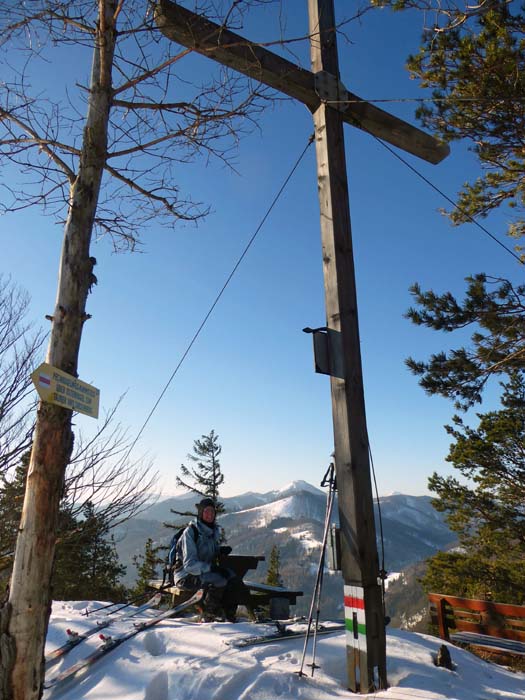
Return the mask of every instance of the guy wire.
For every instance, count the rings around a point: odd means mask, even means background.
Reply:
[[[360,128],[372,136],[388,151],[440,195],[472,223],[480,229],[507,252],[515,258],[521,265],[525,264],[523,260],[510,248],[502,242],[475,218],[456,204],[452,198],[450,197],[398,153],[381,139],[359,124]]]
[[[240,265],[285,189],[298,167],[311,144],[314,142],[315,136],[313,133],[309,138],[306,145],[285,179],[282,184],[256,229],[243,250],[199,326],[182,355],[179,361],[158,397],[124,457],[123,461],[127,460],[173,380],[200,334]]]

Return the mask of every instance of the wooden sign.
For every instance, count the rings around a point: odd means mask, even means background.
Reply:
[[[71,375],[46,363],[43,363],[30,375],[41,400],[87,415],[98,419],[100,390],[86,383]]]

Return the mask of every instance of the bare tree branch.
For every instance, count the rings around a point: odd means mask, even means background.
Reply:
[[[169,58],[169,59],[149,70],[121,85],[113,91],[113,95],[119,94],[134,87],[143,82],[157,75],[192,52],[192,49],[186,49],[174,56]]]
[[[87,503],[95,503],[97,511],[112,528],[135,516],[153,501],[152,492],[158,476],[153,470],[152,463],[143,457],[133,460],[128,457],[129,447],[132,441],[127,432],[120,423],[116,422],[116,417],[122,401],[122,396],[115,406],[107,412],[95,434],[86,440],[81,434],[77,436],[76,447],[67,471],[64,488],[65,502],[69,513],[75,518],[80,516]]]
[[[148,190],[142,187],[136,182],[131,179],[124,176],[114,168],[106,164],[106,170],[116,179],[122,182],[132,189],[151,200],[160,204],[170,213],[175,215],[179,219],[187,221],[195,220],[195,215],[187,215],[177,210],[177,207],[166,197],[158,195],[152,190]]]
[[[45,152],[53,162],[55,162],[65,173],[72,184],[75,178],[75,174],[59,156],[48,146],[52,145],[58,148],[78,153],[77,150],[53,140],[53,141],[39,136],[37,132],[28,125],[11,113],[8,112],[0,107],[0,121],[10,121],[28,134],[32,138],[29,143]],[[25,139],[21,140],[17,139],[8,140],[0,139],[0,145],[8,145],[13,142],[18,145],[29,142]]]
[[[42,331],[34,331],[31,325],[25,321],[28,311],[29,299],[27,295],[13,284],[9,278],[3,277],[0,273],[0,476],[6,477],[18,462],[22,454],[29,449],[33,433],[35,401],[31,378],[31,374],[40,358],[45,337]]]

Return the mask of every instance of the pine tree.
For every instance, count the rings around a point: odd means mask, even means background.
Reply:
[[[20,462],[15,468],[13,474],[1,474],[0,480],[0,581],[6,579],[10,576],[17,534],[22,510],[29,457],[29,453],[25,453],[21,458]]]
[[[522,605],[525,604],[525,576],[523,572],[523,556],[514,564],[495,558],[481,558],[477,552],[469,553],[462,551],[451,551],[449,552],[439,552],[428,560],[426,572],[421,579],[421,583],[425,591],[463,597]]]
[[[148,582],[157,577],[157,569],[159,565],[163,563],[163,559],[158,556],[158,552],[161,550],[161,546],[154,546],[152,538],[148,538],[146,542],[143,554],[133,556],[133,563],[137,570],[138,576],[130,593],[133,598],[137,597],[145,593],[148,588]]]
[[[283,583],[280,572],[280,553],[279,548],[274,544],[271,550],[267,574],[266,579],[266,584],[274,586],[283,586]]]
[[[125,596],[126,592],[120,581],[126,570],[119,562],[113,537],[109,537],[109,528],[104,518],[97,514],[93,503],[87,503],[84,509],[83,518],[80,524],[80,531],[71,544],[71,550],[74,555],[77,568],[78,583],[75,589],[75,598],[83,599],[122,600]]]
[[[427,589],[458,595],[485,597],[489,595],[496,600],[521,604],[525,601],[525,373],[516,371],[503,386],[502,406],[500,410],[478,415],[479,423],[476,428],[469,427],[458,415],[454,419],[454,425],[446,428],[454,440],[447,459],[459,473],[460,477],[433,475],[429,481],[429,489],[438,495],[433,503],[436,509],[447,514],[448,525],[458,534],[461,551],[439,554],[430,559],[428,570],[423,582]]]
[[[413,77],[419,80],[422,87],[432,89],[432,98],[416,111],[424,126],[446,141],[465,139],[475,154],[482,169],[482,175],[462,188],[457,197],[457,208],[448,214],[454,224],[460,224],[474,217],[484,217],[493,210],[505,205],[509,221],[508,232],[513,238],[525,235],[525,161],[523,147],[523,124],[525,113],[525,54],[523,47],[525,36],[525,12],[522,4],[499,0],[468,5],[448,0],[372,0],[373,5],[392,5],[396,9],[417,8],[425,13],[425,25],[431,16],[432,25],[425,31],[419,53],[408,58],[408,67]]]
[[[417,283],[410,289],[417,306],[408,309],[407,316],[413,323],[444,332],[471,330],[470,343],[452,350],[433,354],[427,362],[409,358],[406,365],[420,378],[419,383],[429,395],[437,394],[454,400],[457,408],[464,409],[481,402],[484,389],[491,377],[508,375],[517,370],[525,370],[525,285],[515,286],[507,280],[480,274],[465,278],[468,285],[464,300],[459,300],[449,292],[440,295],[431,291],[423,292]]]
[[[114,544],[109,534],[109,526],[105,516],[97,512],[95,506],[91,503],[85,504],[81,520],[74,516],[66,499],[61,504],[59,515],[57,545],[56,543],[51,584],[54,598],[62,600],[93,599],[121,600],[125,595],[125,588],[118,582],[125,572],[125,567],[119,564]],[[29,464],[29,452],[23,455],[12,477],[3,476],[0,492],[0,580],[7,579],[11,573],[13,554],[21,516],[27,472]]]
[[[58,539],[55,549],[55,554],[51,584],[53,597],[59,600],[67,600],[90,599],[90,595],[83,595],[87,588],[84,574],[85,546],[85,538],[82,531],[82,523],[74,517],[70,510],[62,505],[59,515]]]
[[[186,456],[194,465],[189,467],[181,463],[181,476],[177,476],[176,481],[177,485],[201,497],[208,497],[214,499],[217,513],[224,513],[224,506],[219,499],[219,490],[224,481],[224,476],[221,470],[219,458],[222,448],[218,441],[218,437],[212,429],[209,435],[202,435],[200,439],[194,440],[193,452]],[[186,515],[188,513],[178,513]]]

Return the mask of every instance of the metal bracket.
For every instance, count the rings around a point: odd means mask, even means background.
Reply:
[[[308,327],[303,329],[304,332],[313,334],[314,362],[316,372],[343,379],[345,379],[345,368],[342,343],[342,337],[340,332],[326,327],[322,327],[313,329]]]
[[[315,90],[321,101],[337,111],[345,112],[348,108],[349,94],[344,85],[337,77],[327,71],[319,71],[314,76],[314,84]]]
[[[341,571],[341,537],[340,530],[334,523],[330,527],[327,542],[327,565],[330,570],[335,571]]]

